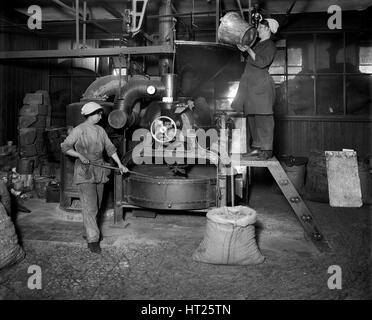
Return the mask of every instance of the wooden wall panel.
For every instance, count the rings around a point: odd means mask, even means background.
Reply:
[[[21,61],[4,61],[0,63],[0,145],[5,144],[7,140],[17,141],[17,126],[18,112],[22,105],[24,95],[29,92],[33,92],[41,89],[48,90],[48,75],[49,73],[47,61],[43,60],[35,60],[29,61],[23,60]],[[48,44],[46,39],[42,39],[31,35],[0,33],[0,51],[17,50],[28,50],[47,49]]]
[[[323,131],[324,133],[323,126],[320,126],[318,122],[312,121],[308,121],[309,125],[309,130],[307,134],[309,138],[308,143],[309,144],[305,146],[305,154],[308,154],[312,149],[317,150],[324,150]]]
[[[338,150],[347,148],[356,150],[360,157],[364,157],[372,153],[372,121],[357,121],[353,120],[347,121],[338,121],[332,120],[326,121],[308,120],[276,119],[276,126],[275,133],[274,148],[276,155],[280,155],[284,154],[298,156],[308,156],[311,151]]]
[[[274,141],[274,151],[278,154],[287,154],[287,152],[291,152],[291,148],[287,145],[290,140],[289,135],[289,127],[287,122],[281,121],[277,121],[275,122]]]

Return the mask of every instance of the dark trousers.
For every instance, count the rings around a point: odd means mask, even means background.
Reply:
[[[94,242],[98,242],[100,237],[99,229],[97,223],[97,215],[102,202],[103,193],[104,187],[103,183],[82,183],[78,185],[78,191],[81,203],[83,219],[84,229],[88,244],[89,243]]]
[[[252,138],[252,142],[251,146],[254,148],[259,148],[262,150],[273,150],[274,123],[274,119],[273,115],[247,115],[249,132]]]

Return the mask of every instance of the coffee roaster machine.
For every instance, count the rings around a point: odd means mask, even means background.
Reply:
[[[236,90],[241,71],[240,54],[235,45],[217,43],[175,40],[172,19],[162,19],[159,28],[159,38],[174,49],[171,54],[160,54],[157,58],[159,73],[155,76],[139,74],[130,74],[130,68],[125,69],[126,76],[105,76],[94,81],[85,92],[80,102],[68,106],[67,115],[79,109],[86,101],[96,101],[104,105],[108,121],[108,131],[119,137],[117,145],[123,163],[132,171],[127,175],[114,174],[114,202],[115,222],[122,222],[123,212],[137,208],[153,210],[171,210],[206,211],[213,207],[227,205],[228,202],[234,202],[235,194],[242,196],[244,179],[231,170],[231,154],[234,142],[241,142],[246,132],[242,124],[241,139],[232,136],[232,129],[236,124],[230,105],[233,95],[230,89]],[[256,38],[256,30],[250,26],[241,27],[241,21],[235,22],[233,16],[222,22],[219,36],[226,39],[237,38],[239,42],[244,38],[245,43],[253,43]],[[72,195],[77,195],[73,185],[66,183],[72,180],[67,174],[62,184],[61,207],[66,208]],[[124,57],[126,67],[130,65],[130,57]],[[245,153],[245,145],[241,145],[239,152]],[[70,162],[70,170],[61,170],[72,174]],[[113,103],[106,101],[114,96]]]
[[[232,56],[235,61],[239,59],[239,55],[234,48],[226,45],[197,42],[175,41],[175,48],[175,73],[163,73],[157,77],[146,78],[138,75],[129,78],[116,97],[113,109],[108,116],[108,122],[113,129],[123,131],[121,150],[123,164],[132,172],[126,175],[115,174],[114,185],[114,202],[115,222],[121,222],[124,211],[139,208],[154,210],[206,211],[213,207],[225,205],[235,197],[229,187],[231,180],[228,176],[231,172],[229,152],[231,148],[231,134],[228,129],[232,127],[228,111],[216,109],[216,100],[208,95],[208,90],[216,91],[214,79],[220,70],[227,67]],[[227,80],[219,89],[229,91],[229,84]],[[241,180],[239,186],[244,185]]]

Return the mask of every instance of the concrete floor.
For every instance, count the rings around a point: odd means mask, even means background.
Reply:
[[[178,299],[235,300],[270,299],[371,299],[371,222],[370,207],[355,209],[334,209],[327,204],[305,201],[333,250],[329,253],[320,253],[305,239],[303,230],[284,197],[265,184],[252,187],[250,206],[258,212],[256,234],[259,247],[266,260],[263,264],[247,266],[210,265],[193,261],[192,254],[202,240],[206,221],[205,214],[159,214],[154,218],[135,217],[128,213],[125,227],[112,227],[112,209],[106,211],[102,226],[102,256],[88,252],[82,238],[82,222],[63,220],[66,216],[56,203],[47,203],[41,199],[31,199],[24,203],[32,213],[17,213],[15,223],[27,257],[17,264],[0,271],[0,299],[154,299],[167,300]],[[330,275],[327,271],[330,265],[339,265],[342,270],[342,290],[330,290],[326,284]],[[30,276],[27,271],[30,265],[39,265],[42,271],[42,290],[28,290],[27,283]]]

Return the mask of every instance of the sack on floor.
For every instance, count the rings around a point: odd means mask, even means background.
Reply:
[[[240,206],[235,207],[225,207],[213,209],[207,213],[207,223],[204,238],[199,246],[195,251],[193,255],[193,260],[213,264],[242,265],[257,264],[261,263],[266,259],[262,255],[257,246],[255,238],[255,233],[256,211],[248,207]]]
[[[18,238],[13,224],[4,207],[0,201],[0,269],[5,268],[3,267],[9,266],[19,261],[24,258],[25,254],[23,250],[18,243]]]
[[[11,200],[9,192],[6,185],[3,181],[0,181],[0,201],[3,205],[8,213],[9,215],[11,211]]]

